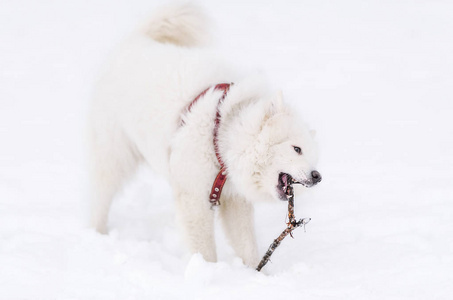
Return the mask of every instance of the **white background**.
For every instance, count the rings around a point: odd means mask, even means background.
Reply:
[[[453,4],[449,1],[204,1],[200,3],[212,18],[217,52],[239,65],[264,72],[317,133],[321,154],[319,170],[323,176],[322,184],[303,194],[296,194],[296,216],[313,218],[306,228],[295,231],[295,239],[285,239],[261,274],[244,267],[218,231],[219,264],[206,263],[197,255],[191,256],[181,241],[175,225],[171,192],[167,183],[144,167],[112,207],[109,236],[101,236],[86,227],[89,186],[86,169],[85,122],[94,80],[107,54],[162,1],[2,1],[0,5],[0,299],[283,299],[288,296],[297,299],[451,299],[453,295],[453,91]],[[256,221],[259,245],[262,254],[284,228],[286,207],[284,203],[256,205]]]

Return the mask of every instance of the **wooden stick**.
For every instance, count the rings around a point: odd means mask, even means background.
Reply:
[[[271,256],[275,250],[280,244],[283,239],[289,234],[292,236],[292,231],[298,227],[302,226],[308,223],[312,219],[308,218],[305,218],[298,221],[295,220],[294,209],[294,195],[293,188],[290,184],[287,188],[286,194],[288,199],[288,216],[289,220],[287,224],[287,228],[282,232],[278,238],[273,241],[269,248],[256,269],[259,272],[267,263],[270,259]]]

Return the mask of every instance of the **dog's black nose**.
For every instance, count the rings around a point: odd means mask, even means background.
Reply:
[[[319,183],[322,179],[322,177],[320,173],[317,171],[315,170],[311,172],[312,179],[314,184],[315,184]]]

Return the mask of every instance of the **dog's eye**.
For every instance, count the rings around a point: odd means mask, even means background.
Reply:
[[[297,152],[300,156],[302,153],[302,151],[300,147],[294,146],[293,147],[296,153]]]

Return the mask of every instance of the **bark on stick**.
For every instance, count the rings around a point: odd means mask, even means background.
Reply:
[[[275,250],[280,244],[283,239],[288,235],[292,235],[292,231],[298,227],[304,225],[310,221],[310,218],[305,218],[298,221],[295,220],[294,209],[294,194],[292,186],[288,186],[287,189],[286,194],[288,198],[288,220],[287,227],[272,243],[264,256],[256,269],[259,272],[267,263],[270,259],[271,256]]]

